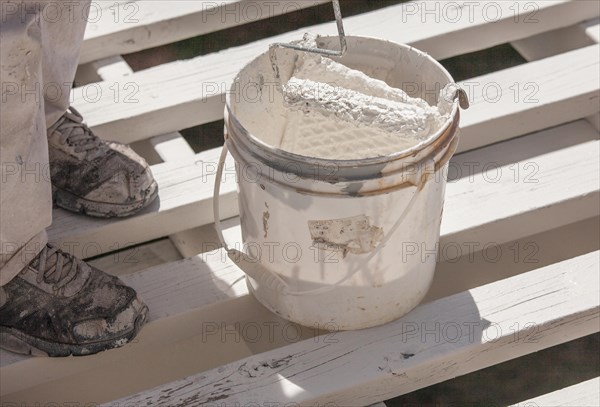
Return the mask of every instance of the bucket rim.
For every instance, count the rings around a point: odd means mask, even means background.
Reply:
[[[316,166],[329,166],[333,164],[339,168],[358,167],[373,165],[383,165],[387,163],[409,157],[413,157],[426,148],[432,145],[445,134],[454,121],[458,120],[459,104],[457,98],[453,101],[451,110],[448,118],[440,128],[426,139],[407,149],[386,155],[356,159],[332,159],[307,156],[287,151],[266,143],[256,136],[243,126],[231,109],[231,96],[242,71],[259,58],[268,53],[268,49],[246,63],[240,70],[234,79],[226,94],[225,109],[225,122],[231,121],[240,135],[244,135],[249,142],[273,157]],[[352,35],[346,35],[347,40],[366,39],[392,44],[416,53],[430,61],[449,79],[448,83],[455,83],[452,76],[445,67],[427,53],[410,45],[372,36]],[[329,38],[336,39],[338,36],[324,35],[318,35],[316,39]],[[456,134],[450,133],[454,138]]]

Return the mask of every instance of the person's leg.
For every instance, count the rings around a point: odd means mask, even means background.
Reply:
[[[51,222],[53,170],[58,168],[51,158],[58,148],[64,155],[71,154],[69,163],[77,167],[87,167],[93,161],[97,170],[103,163],[110,170],[126,163],[98,141],[90,142],[92,137],[83,126],[67,117],[68,96],[86,19],[55,18],[42,7],[76,5],[76,2],[2,2],[0,31],[2,104],[0,122],[1,136],[1,238],[0,267],[0,347],[19,353],[52,356],[85,355],[124,345],[136,335],[146,319],[148,311],[133,289],[124,285],[121,281],[46,243],[45,229]],[[53,97],[47,92],[54,83],[62,86],[66,81],[67,97]],[[93,180],[94,172],[78,171]],[[123,173],[131,174],[131,165]],[[48,122],[55,122],[48,131]]]
[[[4,285],[23,269],[42,249],[46,243],[45,228],[51,224],[52,216],[51,212],[52,204],[47,142],[42,87],[42,31],[39,2],[16,3],[2,1],[0,5],[0,84],[1,88],[0,135],[0,286]]]
[[[59,120],[69,107],[70,93],[74,79],[79,57],[80,49],[83,41],[91,0],[52,1],[45,7],[42,28],[44,41],[42,71],[43,69],[46,128],[49,128]]]

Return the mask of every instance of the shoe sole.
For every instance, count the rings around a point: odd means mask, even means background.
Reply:
[[[53,203],[57,206],[70,211],[83,214],[90,216],[102,218],[125,217],[133,215],[146,207],[154,201],[158,195],[158,186],[155,180],[148,189],[153,191],[143,200],[125,204],[120,204],[106,203],[88,200],[56,186],[52,185],[53,193]]]
[[[0,326],[0,347],[9,351],[21,354],[35,356],[64,357],[71,356],[82,356],[94,354],[107,350],[120,347],[130,342],[138,333],[146,321],[148,313],[148,309],[145,305],[136,319],[133,329],[117,338],[111,338],[110,340],[87,343],[85,345],[57,343],[30,336],[12,328]]]

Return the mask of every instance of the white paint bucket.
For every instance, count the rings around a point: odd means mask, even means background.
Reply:
[[[434,272],[444,196],[447,163],[457,147],[459,114],[458,103],[455,96],[450,118],[436,134],[412,148],[389,156],[355,160],[328,160],[297,155],[275,148],[269,134],[278,134],[285,124],[285,117],[273,114],[273,103],[282,103],[267,51],[242,69],[231,88],[225,108],[226,140],[216,184],[214,205],[217,230],[221,238],[218,197],[224,159],[229,149],[236,162],[242,235],[244,250],[237,250],[225,245],[230,256],[248,276],[247,284],[258,300],[272,311],[291,321],[323,329],[358,329],[382,324],[404,315],[420,302],[429,288]],[[410,96],[423,98],[435,106],[441,88],[453,81],[448,72],[428,55],[409,46],[378,39],[347,36],[348,51],[339,62],[405,90]],[[338,37],[321,37],[319,46],[333,48]]]

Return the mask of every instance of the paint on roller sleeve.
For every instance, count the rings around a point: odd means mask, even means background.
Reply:
[[[383,238],[383,229],[379,227],[371,225],[368,217],[363,215],[353,217],[328,220],[312,220],[308,221],[308,226],[314,246],[320,249],[341,252],[343,257],[350,253],[359,254],[371,252],[380,244]]]
[[[284,110],[281,114],[288,119],[278,142],[279,148],[296,154],[327,159],[358,159],[385,156],[409,149],[429,138],[445,125],[451,112],[454,99],[445,99],[446,87],[440,93],[438,106],[432,106],[423,99],[410,97],[404,90],[389,86],[386,82],[369,76],[365,73],[351,68],[324,56],[300,51],[294,58],[278,59],[285,71],[291,71],[291,76],[282,86]],[[316,37],[308,35],[298,44],[305,47],[317,47]],[[452,96],[457,93],[457,85],[451,89]]]

